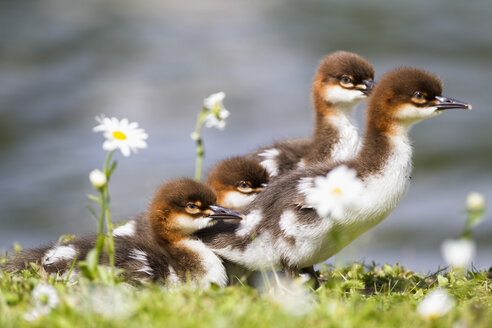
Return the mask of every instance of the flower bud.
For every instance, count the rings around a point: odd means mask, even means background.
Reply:
[[[193,140],[197,141],[199,138],[200,137],[198,133],[197,132],[193,132],[190,134],[190,138]]]
[[[105,174],[100,170],[98,169],[96,169],[91,172],[90,171],[89,177],[90,181],[95,188],[100,188],[106,185],[107,181]]]
[[[468,211],[480,211],[484,210],[485,206],[485,200],[482,194],[481,194],[477,192],[471,192],[468,196],[466,200],[466,207]]]
[[[442,254],[446,262],[454,268],[464,268],[468,267],[471,263],[475,255],[476,249],[476,245],[472,240],[464,239],[459,239],[457,240],[446,240],[441,244],[441,248]]]
[[[437,289],[432,291],[428,294],[426,296],[418,306],[417,310],[422,317],[426,319],[436,319],[443,316],[453,308],[455,303],[453,298],[443,289]]]

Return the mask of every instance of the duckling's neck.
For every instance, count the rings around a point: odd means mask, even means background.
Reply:
[[[349,166],[353,167],[357,172],[359,177],[363,179],[372,176],[385,175],[383,174],[394,175],[398,172],[403,172],[408,179],[411,170],[412,162],[412,149],[410,141],[408,137],[408,130],[389,118],[377,116],[373,114],[368,116],[365,134],[361,148],[357,156],[349,162]],[[383,111],[372,111],[377,113]],[[393,173],[389,171],[393,170]]]
[[[199,287],[206,288],[211,282],[221,287],[227,286],[227,276],[224,267],[220,258],[214,253],[200,240],[196,237],[182,233],[171,231],[167,233],[163,232],[158,236],[154,236],[157,242],[173,259],[176,272],[184,273],[181,278],[184,282],[190,279],[192,283],[197,283]]]
[[[359,145],[359,135],[357,130],[351,121],[350,117],[352,112],[352,108],[339,108],[332,104],[327,103],[323,101],[322,104],[323,110],[316,110],[316,120],[314,134],[312,140],[312,148],[305,159],[306,164],[313,164],[322,161],[341,161],[351,159],[356,155]]]
[[[368,114],[365,133],[361,148],[358,154],[352,162],[358,163],[357,171],[361,177],[373,173],[379,172],[385,167],[388,162],[396,160],[397,154],[401,157],[396,161],[406,165],[411,165],[412,150],[410,141],[408,137],[408,127],[398,122],[386,113],[389,113],[379,104],[374,102],[372,109],[368,109]]]
[[[174,220],[169,220],[169,215],[163,217],[164,211],[150,211],[147,218],[153,240],[156,243],[160,246],[160,252],[164,255],[169,258],[170,264],[181,280],[185,282],[189,279],[203,287],[207,287],[209,283],[215,283],[223,288],[227,283],[227,277],[221,259],[217,256],[200,240],[192,234],[191,228],[187,229],[185,227],[186,220],[180,220],[174,216]]]
[[[152,230],[154,239],[161,245],[166,246],[172,244],[176,244],[181,241],[190,238],[190,236],[175,229],[171,228],[154,225],[154,226],[151,225]]]
[[[190,242],[197,240],[196,237],[185,234],[172,231],[162,231],[158,234],[154,234],[154,240],[170,254],[174,257],[187,258],[191,258],[196,257],[193,250],[189,249],[186,245]]]

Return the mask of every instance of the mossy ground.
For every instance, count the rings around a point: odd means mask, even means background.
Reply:
[[[398,265],[366,266],[357,263],[341,268],[326,267],[321,270],[323,282],[320,289],[306,293],[310,306],[299,313],[296,309],[296,298],[289,300],[295,303],[285,306],[285,298],[269,293],[262,293],[250,287],[238,285],[222,289],[213,287],[203,292],[184,287],[167,291],[160,283],[133,286],[126,283],[105,284],[92,282],[82,278],[69,282],[56,282],[33,270],[13,274],[2,272],[0,276],[0,327],[228,327],[434,327],[489,327],[492,322],[492,271],[472,271],[465,273],[443,271],[428,275],[415,274]],[[431,320],[422,318],[416,309],[423,298],[431,289],[443,287],[454,297],[455,307],[442,317]],[[24,318],[33,308],[32,289],[41,282],[53,284],[58,293],[60,301],[57,307],[48,314],[29,322]]]

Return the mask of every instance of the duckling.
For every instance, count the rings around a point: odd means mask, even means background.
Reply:
[[[308,166],[321,161],[325,162],[329,160],[333,163],[337,161],[347,160],[355,156],[359,147],[359,137],[358,132],[351,120],[351,115],[354,107],[366,98],[374,86],[374,70],[371,64],[363,58],[353,53],[343,51],[339,51],[326,56],[321,62],[313,81],[312,94],[315,111],[315,127],[313,137],[309,139],[296,139],[280,141],[255,151],[247,156],[260,162],[267,170],[272,179],[300,166]]]
[[[441,114],[444,110],[453,108],[472,109],[469,104],[442,96],[442,83],[437,77],[423,70],[412,68],[400,68],[385,74],[374,89],[369,99],[365,137],[361,150],[355,158],[335,164],[328,162],[294,170],[280,177],[269,184],[261,194],[244,211],[245,219],[233,225],[212,227],[199,232],[201,239],[221,257],[252,270],[288,267],[294,270],[325,261],[363,233],[378,224],[389,215],[402,199],[408,189],[412,164],[412,149],[408,135],[410,128],[418,121]],[[350,196],[350,189],[359,190]],[[354,199],[350,202],[345,202],[348,196]]]
[[[220,162],[212,169],[207,178],[207,184],[217,193],[217,204],[236,211],[240,211],[250,204],[267,185],[269,180],[269,175],[265,168],[256,161],[252,159],[244,157],[233,157]],[[243,284],[249,277],[249,273],[245,268],[226,261],[225,266],[229,276],[229,281],[240,280]],[[307,268],[301,269],[302,273],[309,274],[314,280],[313,288],[317,289],[320,284],[313,266]],[[294,276],[296,274],[290,271],[285,273],[290,276]],[[234,224],[234,222],[230,221],[221,224]]]
[[[234,209],[239,210],[250,203],[256,196],[247,181],[242,180],[242,175],[254,172],[263,179],[263,173],[250,162],[245,163],[246,159],[252,159],[260,163],[267,171],[270,179],[274,179],[283,174],[300,166],[308,166],[323,160],[339,161],[354,156],[359,146],[359,138],[357,130],[353,125],[350,119],[353,108],[368,96],[374,85],[374,69],[368,61],[353,53],[339,51],[325,57],[320,64],[313,82],[313,99],[316,115],[316,124],[313,139],[295,139],[281,141],[269,146],[262,148],[243,158],[239,157],[218,164],[211,172],[208,183],[218,192],[218,204]],[[311,266],[302,270],[316,279],[315,269]],[[241,183],[244,189],[240,190],[236,183]],[[251,195],[245,195],[245,190],[249,191]],[[315,281],[315,286],[319,286],[319,282]],[[239,191],[233,191],[235,187]]]
[[[210,227],[220,220],[239,219],[241,214],[216,205],[216,195],[211,189],[204,185],[189,179],[179,179],[165,184],[157,191],[146,214],[130,220],[126,224],[115,229],[113,233],[115,248],[115,266],[125,269],[124,276],[131,280],[161,280],[169,284],[177,285],[189,282],[199,287],[207,287],[211,282],[223,288],[227,283],[227,276],[221,259],[192,234],[202,229]],[[96,243],[97,235],[78,238],[58,245],[52,245],[20,252],[9,261],[8,270],[23,269],[29,262],[37,262],[49,273],[65,274],[75,260],[83,260]],[[102,263],[108,264],[108,257],[104,254],[101,259]]]

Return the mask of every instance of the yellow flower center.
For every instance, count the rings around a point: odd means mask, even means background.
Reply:
[[[342,194],[342,190],[339,188],[336,188],[332,189],[332,194],[336,195],[340,195]]]
[[[431,314],[430,314],[426,317],[430,320],[435,320],[439,318],[440,316],[441,315],[437,313],[433,313]]]
[[[123,132],[119,131],[114,131],[113,133],[113,137],[116,139],[120,140],[124,140],[128,138],[127,137]]]
[[[218,119],[219,117],[219,113],[220,115],[221,110],[218,104],[215,104],[212,110],[211,111]]]

